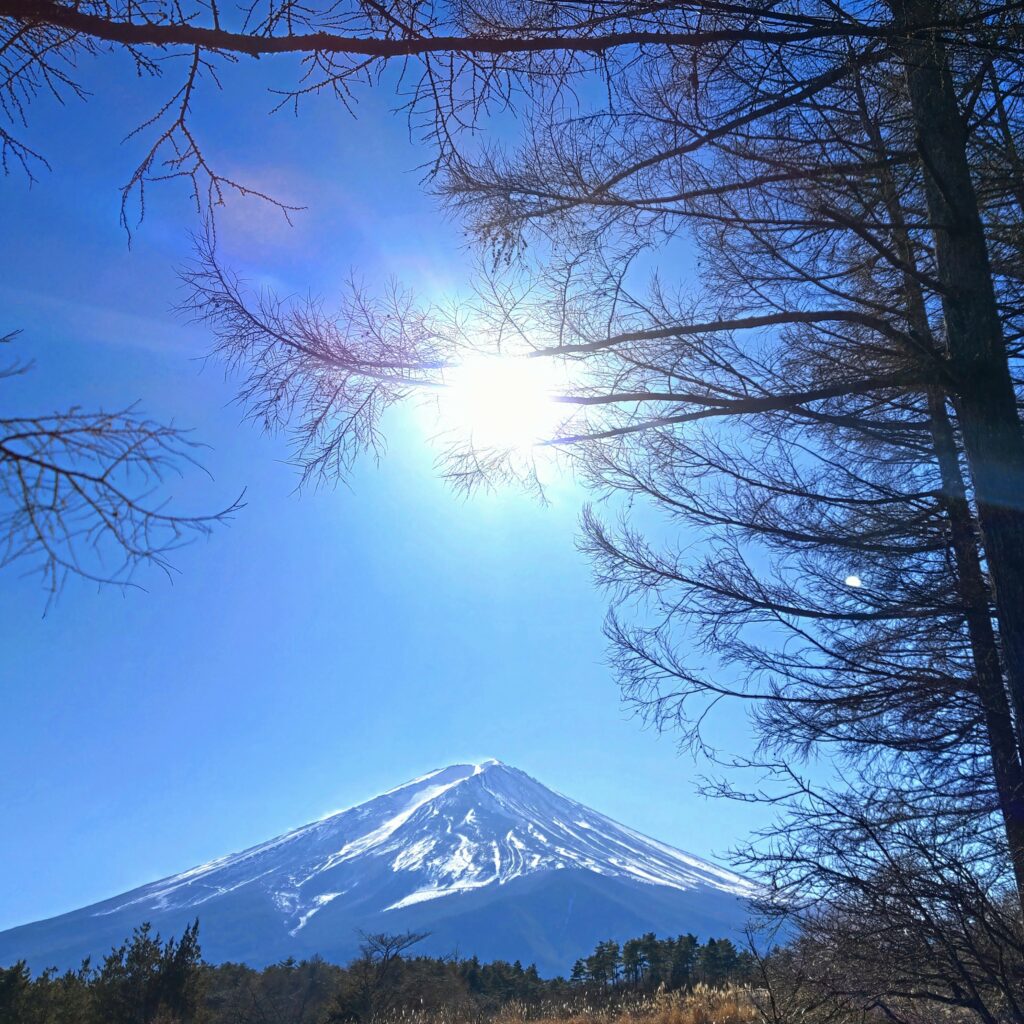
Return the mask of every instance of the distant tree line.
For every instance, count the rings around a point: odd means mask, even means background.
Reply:
[[[710,938],[704,945],[692,934],[660,939],[652,932],[620,944],[612,939],[599,943],[591,956],[577,961],[572,970],[571,982],[622,986],[647,990],[663,989],[670,991],[689,988],[696,984],[719,986],[750,981],[754,971],[754,960],[750,953],[738,950],[732,940]]]
[[[260,970],[236,963],[212,965],[202,961],[197,922],[178,939],[163,940],[145,924],[95,966],[87,959],[77,971],[46,970],[34,977],[25,961],[0,969],[0,1024],[351,1024],[426,1017],[468,1021],[490,1018],[509,1005],[525,1016],[553,1015],[554,1008],[606,1001],[634,991],[685,989],[701,983],[720,986],[752,977],[752,960],[727,939],[710,939],[703,944],[693,935],[661,939],[650,933],[623,943],[604,941],[574,966],[571,978],[541,978],[535,966],[499,960],[482,964],[477,957],[406,955],[425,935],[364,935],[359,955],[344,967],[316,958],[299,961],[290,958]]]

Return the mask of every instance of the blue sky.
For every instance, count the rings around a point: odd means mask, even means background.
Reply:
[[[58,913],[256,842],[445,763],[494,755],[630,825],[703,856],[722,853],[762,819],[754,808],[707,802],[693,792],[698,765],[625,714],[603,659],[603,601],[573,543],[583,492],[568,479],[556,484],[548,508],[512,491],[462,500],[432,474],[433,453],[416,420],[396,416],[386,459],[360,464],[346,489],[298,494],[284,444],[244,424],[221,366],[202,363],[210,339],[170,312],[179,292],[174,270],[187,256],[195,218],[181,187],[155,187],[131,249],[118,223],[118,189],[139,150],[118,140],[149,111],[159,91],[138,87],[127,66],[86,67],[93,103],[36,104],[29,136],[54,164],[31,189],[15,173],[0,189],[0,329],[22,328],[17,354],[37,362],[30,376],[1,384],[5,414],[139,403],[151,416],[193,428],[213,480],[193,473],[172,488],[181,506],[203,511],[228,504],[244,488],[247,503],[231,526],[177,554],[174,582],[149,573],[145,591],[122,593],[72,582],[48,615],[38,581],[10,570],[0,574],[0,777],[1,928]],[[311,103],[298,118],[268,115],[270,97],[250,90],[254,69],[241,68],[225,92],[200,105],[210,150],[227,172],[307,208],[289,228],[275,212],[253,201],[232,203],[219,219],[226,260],[249,277],[283,291],[333,294],[353,267],[371,284],[392,275],[428,294],[445,295],[462,281],[466,257],[457,225],[445,220],[421,193],[415,168],[422,158],[386,93],[363,93],[358,121],[327,100]],[[733,714],[717,725],[721,745],[743,749],[746,725]]]

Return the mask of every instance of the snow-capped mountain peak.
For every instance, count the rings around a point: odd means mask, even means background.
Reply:
[[[524,875],[573,868],[683,890],[704,886],[741,896],[750,894],[750,885],[739,876],[621,826],[609,818],[547,788],[523,772],[492,759],[434,770],[358,806],[339,811],[253,848],[192,869],[132,893],[130,903],[145,909],[192,908],[246,885],[265,890],[278,907],[292,933],[304,927],[320,909],[360,884],[365,892],[369,882],[400,895],[382,908],[393,910],[491,885],[504,885]],[[97,911],[106,915],[123,909],[128,903]]]
[[[400,931],[410,923],[480,912],[480,907],[501,905],[505,891],[521,905],[525,895],[572,886],[633,895],[626,901],[662,909],[684,905],[738,908],[752,893],[752,886],[738,875],[638,833],[585,806],[546,787],[522,771],[492,758],[436,769],[358,805],[341,810],[244,851],[222,857],[66,917],[132,921],[187,920],[199,915],[205,926],[222,918],[253,917],[263,927],[280,931],[281,943],[307,943],[321,953],[324,942],[339,942],[338,933],[370,920],[381,930]],[[568,899],[571,914],[577,896]]]

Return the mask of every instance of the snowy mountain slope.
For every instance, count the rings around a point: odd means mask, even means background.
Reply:
[[[541,970],[560,971],[600,939],[650,930],[729,934],[741,928],[752,886],[737,875],[644,836],[546,787],[517,769],[493,760],[438,769],[355,807],[338,812],[245,851],[224,857],[71,914],[0,933],[0,963],[26,956],[35,967],[51,963],[66,967],[87,953],[100,954],[144,919],[168,935],[199,916],[204,950],[210,958],[265,963],[287,955],[320,954],[343,959],[355,950],[358,929],[401,931],[408,927],[432,932],[424,951],[450,951],[537,961]]]

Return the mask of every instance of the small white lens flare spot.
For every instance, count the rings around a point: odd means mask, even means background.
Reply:
[[[558,395],[564,393],[566,381],[561,368],[553,359],[472,355],[445,374],[445,388],[439,396],[439,410],[443,426],[469,435],[474,444],[488,448],[524,449],[554,436],[565,417],[566,407],[555,400]]]
[[[845,579],[845,584],[850,587],[857,588],[862,587],[862,581],[860,577],[856,575],[848,575]]]

